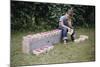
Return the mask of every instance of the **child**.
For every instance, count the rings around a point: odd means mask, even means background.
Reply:
[[[66,15],[61,16],[59,22],[59,27],[62,31],[62,38],[64,42],[65,45],[68,40],[68,35],[67,37],[68,31],[74,30],[73,31],[71,35],[71,38],[73,42],[75,38],[75,32],[72,25],[72,21],[73,13],[73,9],[72,8],[68,10],[65,14]]]

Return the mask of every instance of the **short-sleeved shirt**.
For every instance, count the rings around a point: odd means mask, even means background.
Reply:
[[[64,22],[62,23],[66,26],[68,26],[68,18],[64,15],[65,16],[61,16],[59,20],[59,24],[61,22]],[[62,27],[60,24],[59,27]]]

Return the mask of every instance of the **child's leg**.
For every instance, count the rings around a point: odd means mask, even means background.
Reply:
[[[76,34],[74,30],[71,36],[71,40],[74,41],[76,37]]]
[[[67,40],[68,39],[67,35],[68,29],[66,28],[62,28],[62,36],[63,40]]]

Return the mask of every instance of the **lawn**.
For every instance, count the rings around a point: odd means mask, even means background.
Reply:
[[[32,65],[43,64],[47,64],[62,63],[77,62],[82,62],[95,61],[95,30],[91,28],[92,29],[81,28],[81,29],[79,28],[75,31],[77,31],[77,35],[79,35],[83,34],[89,36],[89,39],[85,41],[80,43],[76,43],[69,41],[66,46],[62,43],[59,43],[54,45],[54,49],[49,52],[45,54],[42,54],[38,56],[36,56],[32,54],[23,54],[22,51],[22,38],[23,36],[28,34],[28,32],[16,32],[11,34],[11,66],[13,67],[25,65]],[[34,33],[33,31],[32,33]]]

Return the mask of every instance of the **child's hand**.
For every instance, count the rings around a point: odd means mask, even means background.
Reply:
[[[68,32],[68,34],[72,35],[73,31],[73,29],[69,29]]]

